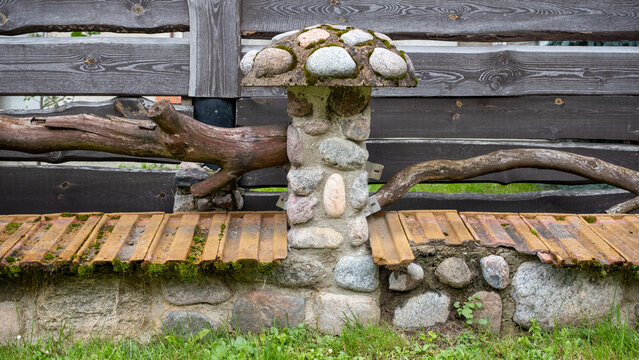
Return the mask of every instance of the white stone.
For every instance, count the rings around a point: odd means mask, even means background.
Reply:
[[[383,40],[389,41],[388,42],[391,46],[395,46],[395,45],[393,41],[390,37],[385,34],[377,32],[374,32],[375,36]]]
[[[327,293],[323,293],[318,296],[316,305],[317,319],[317,327],[321,332],[336,335],[340,334],[343,327],[347,321],[351,323],[358,321],[365,325],[378,324],[380,317],[380,309],[374,299],[369,296],[361,295],[346,295]]]
[[[295,34],[299,32],[299,30],[294,30],[286,32],[285,32],[274,36],[271,40],[271,43],[277,42],[279,40],[284,38],[285,37]]]
[[[378,266],[374,264],[372,256],[343,256],[337,263],[334,270],[334,276],[336,281],[339,286],[349,290],[365,292],[373,292],[379,285],[379,273]]]
[[[354,46],[358,44],[372,40],[374,37],[369,33],[359,29],[354,29],[344,34],[340,37],[347,45]]]
[[[362,245],[368,240],[369,236],[368,224],[365,216],[358,216],[351,219],[348,223],[348,237],[350,241],[352,246],[357,247]]]
[[[311,194],[317,187],[323,178],[323,169],[319,168],[299,169],[295,169],[289,170],[287,176],[289,188],[298,196],[306,196]]]
[[[368,175],[366,172],[362,172],[354,181],[351,187],[349,197],[349,202],[352,207],[358,210],[362,209],[366,205],[369,194],[367,181],[368,179]]]
[[[396,308],[393,320],[393,325],[405,329],[418,329],[432,326],[437,324],[446,322],[449,315],[450,299],[447,295],[430,291],[426,293],[410,298],[403,307]]]
[[[303,33],[298,36],[296,40],[298,41],[300,47],[305,48],[311,45],[327,39],[331,36],[326,30],[320,29],[313,29]]]
[[[329,46],[320,48],[312,53],[308,58],[305,67],[310,73],[321,77],[343,77],[348,76],[354,73],[356,69],[356,64],[347,51],[341,47],[337,46]]]
[[[590,274],[567,269],[555,268],[547,264],[542,264],[536,261],[530,261],[520,265],[513,277],[511,296],[515,304],[515,311],[513,319],[516,323],[526,328],[530,326],[531,319],[535,318],[543,329],[552,329],[556,325],[562,325],[577,324],[585,318],[593,318],[605,316],[619,303],[623,295],[623,291],[618,282],[611,276],[601,279],[593,278]]]
[[[247,74],[252,70],[254,58],[258,54],[259,50],[251,50],[246,53],[242,58],[240,62],[240,69],[243,75]]]
[[[491,255],[481,258],[480,262],[483,276],[487,283],[492,287],[499,290],[505,289],[509,284],[509,265],[503,257],[495,255]]]
[[[326,213],[331,217],[338,218],[342,216],[345,210],[345,187],[343,177],[339,174],[335,173],[330,176],[325,183],[323,197],[323,201]]]
[[[353,142],[339,138],[328,138],[321,143],[319,147],[319,153],[324,163],[332,167],[342,170],[354,170],[362,167],[365,163],[368,157],[368,152]]]
[[[333,229],[324,227],[309,227],[305,228],[294,228],[289,230],[288,235],[288,243],[291,248],[336,248],[340,246],[344,239],[342,235]]]
[[[375,48],[369,59],[369,62],[373,70],[375,71],[385,78],[394,78],[403,76],[407,71],[407,64],[401,56],[389,50],[381,48]]]

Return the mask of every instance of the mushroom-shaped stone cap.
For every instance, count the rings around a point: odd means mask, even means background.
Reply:
[[[290,31],[274,37],[271,44],[258,52],[250,51],[241,60],[242,86],[357,86],[380,87],[412,87],[418,84],[411,61],[403,51],[398,51],[389,36],[370,30],[364,30],[342,25],[317,25],[298,30]]]

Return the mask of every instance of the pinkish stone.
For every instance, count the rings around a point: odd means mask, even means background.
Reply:
[[[311,44],[315,44],[319,42],[324,40],[324,41],[330,37],[330,33],[322,29],[316,28],[305,32],[301,34],[297,37],[300,47],[305,48]]]
[[[344,135],[349,139],[356,141],[363,141],[368,139],[370,134],[370,117],[360,114],[356,115],[356,116],[349,118],[343,120],[342,125],[342,131]]]
[[[293,166],[298,167],[302,166],[303,160],[303,145],[301,142],[300,135],[297,129],[291,125],[289,125],[287,131],[287,155],[290,162]]]
[[[294,194],[290,194],[287,203],[287,213],[290,224],[299,224],[304,223],[312,219],[314,215],[313,208],[319,201],[314,197],[299,197]]]
[[[256,76],[261,77],[267,75],[275,75],[283,73],[289,70],[289,66],[293,63],[293,57],[288,51],[276,48],[266,48],[258,53],[255,57],[253,66],[256,70]]]
[[[340,174],[334,173],[327,180],[324,187],[323,201],[326,212],[328,215],[334,218],[338,218],[342,216],[345,210],[345,187],[343,178]]]
[[[331,127],[331,126],[328,122],[324,121],[315,121],[315,120],[312,122],[307,124],[302,127],[302,130],[309,135],[314,136],[320,135],[326,133]]]

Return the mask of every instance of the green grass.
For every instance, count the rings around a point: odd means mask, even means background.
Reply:
[[[526,335],[496,338],[487,334],[469,331],[460,335],[452,337],[429,331],[418,331],[412,334],[403,333],[384,325],[366,327],[359,324],[350,324],[340,336],[324,335],[302,326],[296,328],[279,330],[274,328],[263,334],[234,334],[224,331],[213,331],[206,329],[193,336],[184,338],[178,335],[156,335],[148,342],[141,342],[134,339],[115,340],[99,338],[82,341],[74,341],[62,331],[56,336],[34,341],[22,340],[18,343],[0,346],[0,359],[331,359],[635,359],[639,358],[639,330],[621,325],[615,325],[610,322],[593,322],[570,328],[558,328],[552,331],[544,331],[534,324]]]
[[[515,193],[539,191],[548,189],[543,185],[528,183],[517,183],[504,185],[493,183],[456,183],[452,184],[421,184],[413,186],[409,191],[414,192],[452,193]],[[288,189],[284,187],[272,187],[268,188],[261,188],[251,189],[251,191],[264,192],[284,192]],[[383,184],[372,184],[368,186],[370,192],[376,192]]]

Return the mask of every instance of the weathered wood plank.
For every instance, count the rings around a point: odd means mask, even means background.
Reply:
[[[481,41],[562,40],[634,40],[639,38],[638,2],[618,0],[602,2],[595,0],[588,0],[577,2],[552,2],[541,0],[524,1],[510,0],[439,1],[407,0],[398,1],[378,0],[332,1],[320,2],[309,0],[272,1],[268,0],[244,0],[242,4],[242,29],[249,35],[259,37],[319,23],[347,24],[366,29],[372,29],[390,34],[397,38],[424,38],[442,40]]]
[[[371,102],[372,111],[371,138],[475,138],[544,139],[553,140],[570,138],[575,139],[639,140],[639,96],[527,96],[522,97],[432,98],[373,98]],[[286,111],[287,98],[244,98],[237,101],[237,124],[243,126],[248,126],[284,123],[289,121]]]
[[[81,167],[61,166],[36,167],[32,166],[17,167],[8,166],[0,168],[0,214],[72,212],[115,212],[156,211],[171,212],[173,207],[173,195],[175,191],[174,178],[176,172],[122,169],[102,169]]]
[[[11,35],[34,32],[69,31],[144,32],[149,33],[181,31],[188,31],[188,8],[185,0],[150,0],[140,1],[118,0],[96,0],[92,1],[80,0],[5,0],[0,2],[0,35]]]
[[[419,162],[440,159],[446,159],[455,160],[468,158],[500,150],[523,148],[544,148],[571,152],[583,155],[599,158],[609,162],[639,171],[639,145],[608,144],[575,142],[517,141],[495,140],[451,139],[382,139],[368,141],[369,161],[381,164],[385,166],[380,182],[385,183],[396,173],[406,167]],[[496,182],[504,184],[516,182],[530,182],[576,184],[590,183],[586,179],[567,173],[551,170],[527,169],[515,169],[472,178],[468,182]],[[286,186],[285,172],[277,167],[250,172],[244,175],[241,180],[241,184],[246,187],[267,186]]]
[[[188,39],[125,38],[3,38],[0,42],[3,51],[0,52],[0,75],[3,81],[0,94],[63,94],[176,95],[185,95],[188,89],[189,63],[189,48]]]
[[[190,19],[190,75],[188,95],[192,97],[210,97],[233,98],[239,96],[239,63],[241,34],[240,29],[240,7],[239,0],[188,0]]]
[[[163,163],[180,164],[179,160],[164,158],[138,157],[94,151],[74,150],[49,152],[50,153],[31,154],[22,152],[7,150],[0,150],[0,161],[37,161],[57,164],[72,161],[116,162],[133,162],[156,163]]]
[[[552,94],[594,95],[615,94],[624,95],[639,94],[639,48],[633,47],[502,46],[458,47],[441,47],[411,46],[402,48],[412,60],[419,82],[416,88],[378,88],[373,91],[374,96],[428,97],[455,96],[510,96]],[[271,96],[285,96],[284,89],[272,88],[246,87],[242,89],[242,97]]]
[[[440,193],[409,192],[402,199],[384,208],[383,210],[395,210],[454,209],[460,211],[524,212],[584,213],[602,213],[610,207],[624,201],[631,199],[634,195],[623,190],[612,189],[614,190],[585,190],[581,191],[565,190],[558,190],[509,194],[454,193],[450,194]],[[244,199],[244,210],[276,210],[275,204],[280,194],[276,192],[246,192]]]

